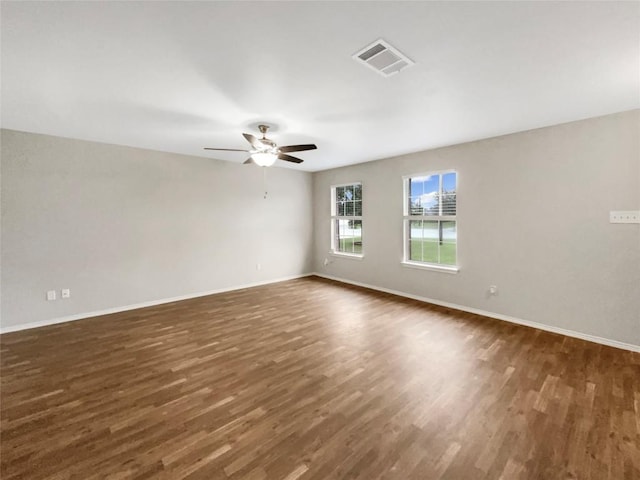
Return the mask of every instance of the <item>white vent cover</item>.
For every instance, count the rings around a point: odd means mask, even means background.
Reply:
[[[387,77],[397,73],[406,67],[414,65],[413,61],[383,40],[380,39],[365,47],[352,56],[355,60],[366,65],[382,75]]]

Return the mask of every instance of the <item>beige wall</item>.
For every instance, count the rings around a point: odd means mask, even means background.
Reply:
[[[611,225],[608,220],[608,210],[640,209],[640,111],[633,111],[312,174],[279,168],[268,169],[269,199],[262,199],[262,170],[220,161],[6,130],[1,131],[2,241],[1,245],[2,329],[114,308],[277,279],[315,271],[343,279],[617,341],[640,346],[640,225]],[[455,168],[459,176],[459,271],[458,275],[402,267],[402,175]],[[329,255],[329,185],[362,180],[364,189],[364,260],[350,260]],[[46,302],[45,291],[71,288],[71,299]],[[486,296],[490,283],[499,286],[498,297]]]
[[[263,200],[263,179],[261,168],[207,159],[14,131],[3,130],[1,139],[2,205],[1,227],[2,329],[19,325],[260,282],[307,273],[311,270],[312,218],[312,174],[282,168],[270,168],[267,177],[269,197]],[[45,300],[45,291],[71,288],[72,298],[50,302]]]
[[[640,346],[640,225],[613,225],[609,223],[609,210],[636,210],[640,208],[640,110],[623,113],[321,172],[314,174],[314,268],[318,273],[528,321]],[[454,168],[458,171],[458,252],[460,273],[452,274],[402,267],[402,175]],[[363,237],[365,256],[361,261],[329,256],[330,234],[330,185],[362,180],[363,186]],[[498,285],[500,295],[488,298],[487,291],[490,284]],[[323,265],[327,256],[333,263]]]

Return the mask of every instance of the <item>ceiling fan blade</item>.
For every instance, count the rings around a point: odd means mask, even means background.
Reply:
[[[244,137],[255,149],[260,150],[264,149],[265,145],[256,137],[250,134],[244,133],[242,134]]]
[[[204,147],[205,150],[209,150],[224,151],[235,151],[248,152],[249,150],[234,149],[218,148]]]
[[[244,162],[242,163],[245,164],[253,164],[255,163],[253,159],[250,157]]]
[[[283,153],[281,153],[277,155],[278,159],[295,163],[299,163],[298,164],[303,162],[303,160]]]
[[[284,153],[311,150],[317,149],[317,146],[314,144],[303,144],[299,145],[295,145],[285,146],[279,147],[279,151]]]

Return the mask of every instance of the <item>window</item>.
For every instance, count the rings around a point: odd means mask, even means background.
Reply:
[[[444,270],[457,271],[457,236],[456,203],[457,173],[453,171],[404,177],[405,200],[404,205],[405,253],[404,258],[406,263],[433,267]]]
[[[335,186],[331,187],[332,199],[331,211],[332,237],[331,249],[333,253],[361,256],[363,251],[362,244],[362,183],[351,184]]]

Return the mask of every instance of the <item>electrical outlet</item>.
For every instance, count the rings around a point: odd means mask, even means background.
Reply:
[[[637,211],[610,211],[610,223],[640,223],[640,211],[636,210]]]
[[[61,290],[61,298],[65,299],[70,298],[70,289],[65,289]]]
[[[489,294],[493,296],[499,295],[498,294],[498,288],[496,285],[493,285],[489,286]]]
[[[56,300],[56,292],[55,290],[54,290],[47,291],[46,296],[46,297],[48,301],[52,301]]]

